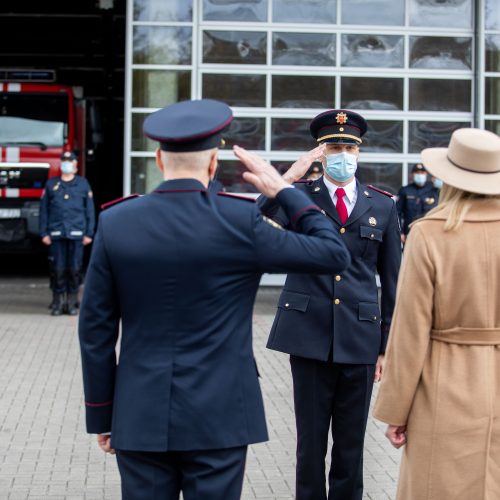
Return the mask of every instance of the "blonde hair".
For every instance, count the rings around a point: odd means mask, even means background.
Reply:
[[[459,229],[463,223],[467,213],[476,200],[495,198],[500,198],[500,195],[488,195],[469,192],[446,184],[444,184],[441,190],[439,198],[439,206],[429,212],[429,215],[437,212],[441,212],[444,208],[449,208],[449,213],[444,226],[444,231],[454,231]]]

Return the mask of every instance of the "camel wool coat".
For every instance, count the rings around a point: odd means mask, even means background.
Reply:
[[[407,443],[404,447],[396,500],[500,500],[500,200],[491,198],[474,201],[461,227],[456,231],[443,231],[448,209],[443,209],[414,223],[406,245],[399,279],[396,303],[381,385],[373,413],[378,420],[395,425],[407,425]]]

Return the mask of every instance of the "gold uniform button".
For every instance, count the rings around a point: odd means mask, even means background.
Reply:
[[[343,234],[347,231],[346,230],[343,226],[341,229],[340,227],[340,233]]]
[[[377,318],[377,316],[374,316],[373,319],[376,320]]]
[[[289,308],[289,303],[286,303],[285,306],[285,308]]]
[[[335,299],[334,301],[335,305],[339,305],[340,303],[340,299]]]
[[[372,239],[376,236],[372,233],[371,235],[370,235],[371,240]]]
[[[65,194],[64,197],[65,200],[69,199],[69,195],[67,194]]]
[[[341,281],[341,279],[342,279],[340,275],[337,275],[336,274],[335,279],[337,282]]]

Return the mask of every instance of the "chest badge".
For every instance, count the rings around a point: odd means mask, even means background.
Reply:
[[[59,183],[58,183],[53,187],[53,191],[57,191],[59,188]]]
[[[371,226],[376,226],[377,222],[376,218],[372,217],[370,217],[368,221]]]
[[[70,198],[69,194],[65,194],[64,197],[65,200],[68,200]]]
[[[425,201],[428,205],[432,205],[435,201],[436,200],[432,197],[428,198],[426,198]]]
[[[321,188],[318,186],[317,185],[314,189],[314,192],[316,192],[320,191]]]

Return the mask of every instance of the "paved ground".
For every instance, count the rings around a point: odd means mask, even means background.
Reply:
[[[115,459],[100,452],[92,437],[85,435],[82,400],[82,389],[76,333],[76,318],[66,316],[55,318],[48,315],[49,294],[44,277],[26,278],[0,277],[0,499],[17,500],[25,499],[70,500],[111,500],[120,498],[119,481]],[[293,499],[295,438],[288,357],[265,349],[265,341],[273,317],[277,294],[276,290],[265,289],[260,292],[254,318],[255,352],[261,374],[270,433],[270,442],[250,447],[243,499]],[[370,419],[366,439],[365,472],[366,500],[394,499],[399,453],[386,443],[381,426]]]

